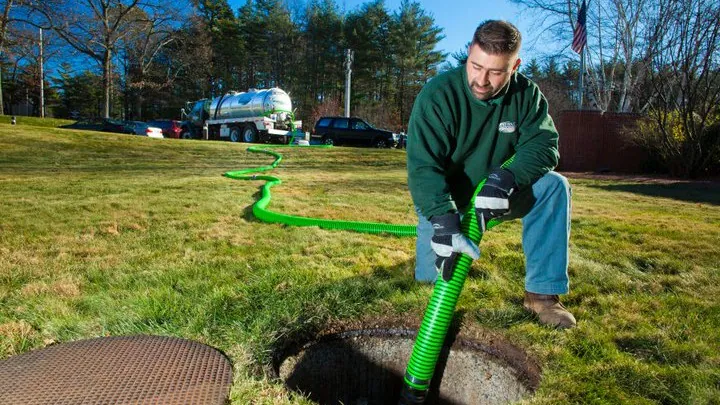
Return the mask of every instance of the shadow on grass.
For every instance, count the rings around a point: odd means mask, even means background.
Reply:
[[[323,302],[326,310],[325,316],[336,319],[362,317],[361,308],[367,308],[372,303],[387,299],[398,291],[408,292],[421,285],[414,280],[413,273],[414,260],[409,260],[389,266],[376,266],[368,273],[324,283],[314,283],[300,287],[301,291],[294,293],[301,297],[311,299],[315,302]],[[302,327],[283,333],[284,338],[274,343],[273,351],[305,341],[309,341],[326,327],[326,322],[300,322]],[[306,313],[307,317],[317,319],[317,314]],[[345,302],[344,306],[339,302]]]
[[[261,222],[253,213],[253,207],[262,196],[262,186],[260,186],[256,192],[251,196],[252,200],[252,203],[246,206],[242,209],[242,213],[241,218],[249,222]]]
[[[661,184],[620,184],[598,185],[590,185],[589,187],[610,191],[628,192],[648,196],[674,199],[676,200],[697,203],[702,203],[716,205],[720,205],[720,184],[705,182],[677,182],[679,183]]]

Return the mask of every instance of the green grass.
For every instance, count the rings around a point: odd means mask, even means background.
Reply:
[[[388,317],[420,319],[432,289],[412,282],[414,239],[263,224],[254,219],[249,208],[258,196],[260,182],[234,181],[220,176],[226,171],[269,164],[271,157],[245,152],[246,145],[221,142],[184,141],[38,127],[0,125],[0,358],[61,342],[98,336],[146,333],[178,336],[203,342],[225,351],[234,363],[233,403],[307,403],[257,373],[258,367],[268,362],[271,350],[290,336],[312,333],[329,322]],[[519,222],[505,223],[488,234],[482,244],[483,257],[474,263],[458,307],[464,323],[493,330],[528,350],[542,365],[543,377],[532,404],[717,404],[720,397],[720,270],[720,187],[714,184],[623,182],[573,178],[574,210],[570,267],[572,292],[563,300],[580,321],[577,329],[564,332],[541,327],[520,309],[524,276]],[[282,149],[283,163],[274,173],[285,183],[273,189],[272,210],[316,217],[411,224],[415,219],[407,188],[404,151],[345,148],[321,149]]]
[[[77,122],[73,120],[50,118],[46,118],[23,116],[16,116],[16,125],[21,126],[34,126],[56,128],[65,125],[71,124]],[[12,116],[8,115],[0,115],[0,124],[10,124]]]

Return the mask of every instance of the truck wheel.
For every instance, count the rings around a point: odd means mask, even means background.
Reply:
[[[194,139],[193,135],[191,131],[187,129],[184,129],[181,133],[180,139]]]
[[[239,142],[241,138],[241,135],[240,128],[234,126],[230,128],[229,138],[231,142]]]
[[[322,143],[326,145],[334,145],[334,140],[330,137],[325,137],[322,139]]]
[[[257,141],[257,129],[253,126],[255,125],[248,125],[244,127],[242,134],[242,138],[243,142],[250,143],[258,142]]]

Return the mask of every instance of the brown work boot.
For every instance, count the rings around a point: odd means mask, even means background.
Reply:
[[[576,321],[573,315],[560,303],[558,295],[548,295],[531,293],[526,291],[523,305],[525,309],[538,316],[540,323],[549,326],[561,329],[566,329],[576,327]]]

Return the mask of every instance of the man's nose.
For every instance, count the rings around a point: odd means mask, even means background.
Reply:
[[[484,87],[488,85],[489,85],[489,75],[487,71],[481,71],[479,74],[479,84]]]

